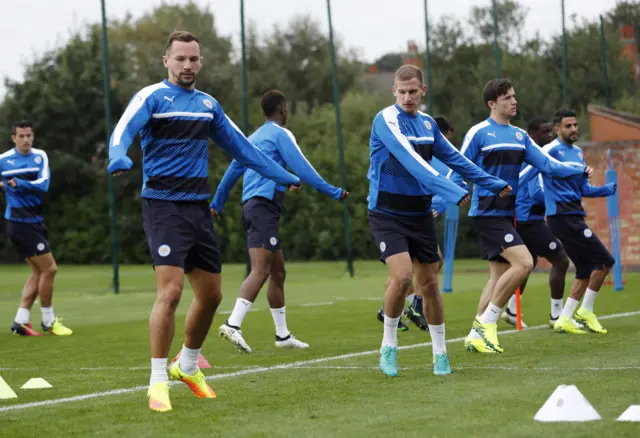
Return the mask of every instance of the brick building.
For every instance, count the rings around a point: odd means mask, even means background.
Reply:
[[[607,151],[611,149],[614,167],[618,173],[621,232],[622,240],[622,259],[625,266],[640,267],[640,197],[632,195],[640,192],[640,116],[617,111],[594,105],[589,105],[591,143],[579,143],[585,154],[585,161],[595,169],[592,184],[597,185],[604,184],[606,171],[608,166]],[[589,199],[584,198],[583,205],[588,214],[587,221],[604,243],[608,246],[609,238],[607,204],[604,198]]]

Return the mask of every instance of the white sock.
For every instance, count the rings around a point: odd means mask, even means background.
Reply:
[[[561,313],[561,316],[572,318],[579,302],[573,298],[569,297],[566,301],[563,309]]]
[[[16,314],[15,321],[19,324],[25,324],[29,323],[30,319],[30,310],[25,308],[19,308]]]
[[[501,308],[497,306],[490,302],[487,308],[481,317],[480,320],[481,323],[497,323],[502,310]]]
[[[276,331],[276,336],[280,338],[285,338],[291,334],[287,327],[286,318],[286,314],[285,307],[277,309],[271,309],[271,311]]]
[[[253,303],[249,301],[242,298],[237,298],[234,308],[230,316],[227,321],[228,324],[235,327],[240,327],[247,313],[252,306]]]
[[[54,311],[52,306],[50,307],[41,307],[42,317],[42,322],[45,326],[50,327],[53,323],[55,319]]]
[[[151,371],[150,386],[160,382],[168,382],[167,366],[168,362],[168,358],[151,358]]]
[[[508,303],[508,309],[510,312],[511,313],[515,315],[517,313],[516,298],[516,294],[512,295]]]
[[[391,318],[385,315],[384,318],[384,329],[382,345],[383,347],[386,346],[397,347],[397,329],[400,318],[401,317]]]
[[[593,308],[598,292],[595,291],[589,288],[587,288],[582,303],[581,308],[583,308],[589,311],[593,312]]]
[[[429,332],[431,336],[433,353],[435,355],[446,353],[445,330],[445,323],[438,325],[429,325]]]
[[[552,297],[551,302],[551,317],[552,319],[556,319],[561,315],[563,307],[563,300],[561,299],[553,299]]]
[[[179,367],[181,371],[189,375],[193,375],[197,372],[198,368],[198,357],[199,359],[201,349],[190,349],[183,345],[179,361]]]
[[[469,333],[468,337],[471,339],[481,339],[481,337],[478,332],[477,332],[475,328],[472,328],[470,332]]]

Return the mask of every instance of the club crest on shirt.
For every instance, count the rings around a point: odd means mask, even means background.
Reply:
[[[427,130],[431,130],[432,129],[432,125],[430,121],[425,119],[424,124]]]
[[[524,138],[522,133],[521,132],[517,132],[516,134],[516,138],[518,141],[522,141],[523,139]]]
[[[34,160],[36,164],[41,164],[42,160],[43,159],[39,156],[36,156]]]
[[[582,161],[584,157],[584,156],[582,152],[580,152],[579,151],[578,156]]]
[[[204,98],[203,103],[207,108],[211,109],[213,108],[213,104],[211,100],[207,99],[205,99]]]

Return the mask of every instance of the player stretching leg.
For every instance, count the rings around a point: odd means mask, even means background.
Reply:
[[[431,209],[431,196],[438,193],[447,202],[463,205],[469,200],[468,192],[434,169],[429,163],[434,155],[459,174],[497,193],[507,193],[511,188],[503,181],[487,174],[474,165],[449,143],[430,116],[417,110],[420,101],[427,91],[421,69],[411,65],[405,65],[396,70],[393,91],[397,103],[380,111],[374,119],[370,141],[370,165],[368,173],[370,184],[368,200],[370,226],[381,254],[381,259],[387,266],[389,278],[384,301],[384,331],[381,349],[380,370],[388,376],[397,376],[397,326],[403,310],[403,305],[415,275],[417,292],[424,298],[424,310],[433,344],[433,374],[449,374],[451,370],[446,351],[443,298],[438,286],[438,274],[439,260],[434,218]]]
[[[264,284],[268,281],[267,297],[275,326],[275,346],[282,348],[309,348],[308,344],[297,339],[289,332],[286,320],[284,287],[285,277],[285,267],[279,232],[279,224],[282,204],[286,187],[266,178],[243,166],[234,160],[225,173],[211,204],[212,213],[216,216],[220,214],[233,186],[243,175],[242,220],[247,235],[248,249],[251,261],[251,272],[242,285],[232,313],[228,319],[218,330],[220,336],[230,341],[242,352],[250,353],[251,349],[243,337],[240,326]],[[292,132],[285,128],[288,116],[288,104],[284,94],[276,90],[271,90],[261,97],[261,105],[266,121],[248,140],[285,169],[289,167],[306,183],[321,193],[336,200],[344,200],[348,195],[347,191],[329,184],[319,175],[307,160],[300,149]]]
[[[198,398],[214,398],[215,394],[206,382],[196,363],[221,298],[221,266],[220,253],[208,203],[210,195],[208,180],[208,138],[213,140],[242,164],[284,185],[299,185],[299,179],[284,170],[252,145],[225,114],[219,103],[211,96],[195,89],[195,83],[202,61],[199,40],[188,32],[176,31],[169,36],[162,61],[168,72],[168,79],[144,88],[133,97],[117,125],[110,140],[108,171],[117,175],[130,170],[133,164],[126,154],[137,133],[141,132],[144,183],[141,196],[144,228],[153,261],[157,285],[157,297],[150,316],[151,374],[148,396],[150,410],[167,411],[172,409],[169,397],[168,378],[183,381]],[[167,372],[168,356],[175,329],[175,312],[182,294],[185,273],[194,291],[194,297],[185,320],[185,339],[180,357]]]

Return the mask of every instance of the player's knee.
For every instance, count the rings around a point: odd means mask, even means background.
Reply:
[[[183,282],[176,280],[167,282],[160,287],[158,292],[158,296],[156,301],[169,308],[175,310],[178,306],[180,299],[183,287]]]
[[[565,253],[563,253],[559,255],[557,260],[553,262],[553,267],[554,267],[559,270],[566,273],[568,271],[569,267],[569,260]]]
[[[43,276],[49,277],[53,277],[56,275],[58,268],[56,263],[52,262],[48,267],[40,271],[40,275]]]
[[[519,268],[527,275],[533,270],[534,266],[534,262],[532,257],[529,253],[529,255],[525,257],[521,260]]]
[[[271,280],[276,282],[278,284],[284,284],[286,277],[286,271],[284,267],[276,269],[272,269],[270,274],[271,276]]]
[[[393,277],[393,281],[399,288],[401,292],[405,294],[409,292],[412,287],[413,283],[413,275],[411,270],[406,270],[394,275]]]

